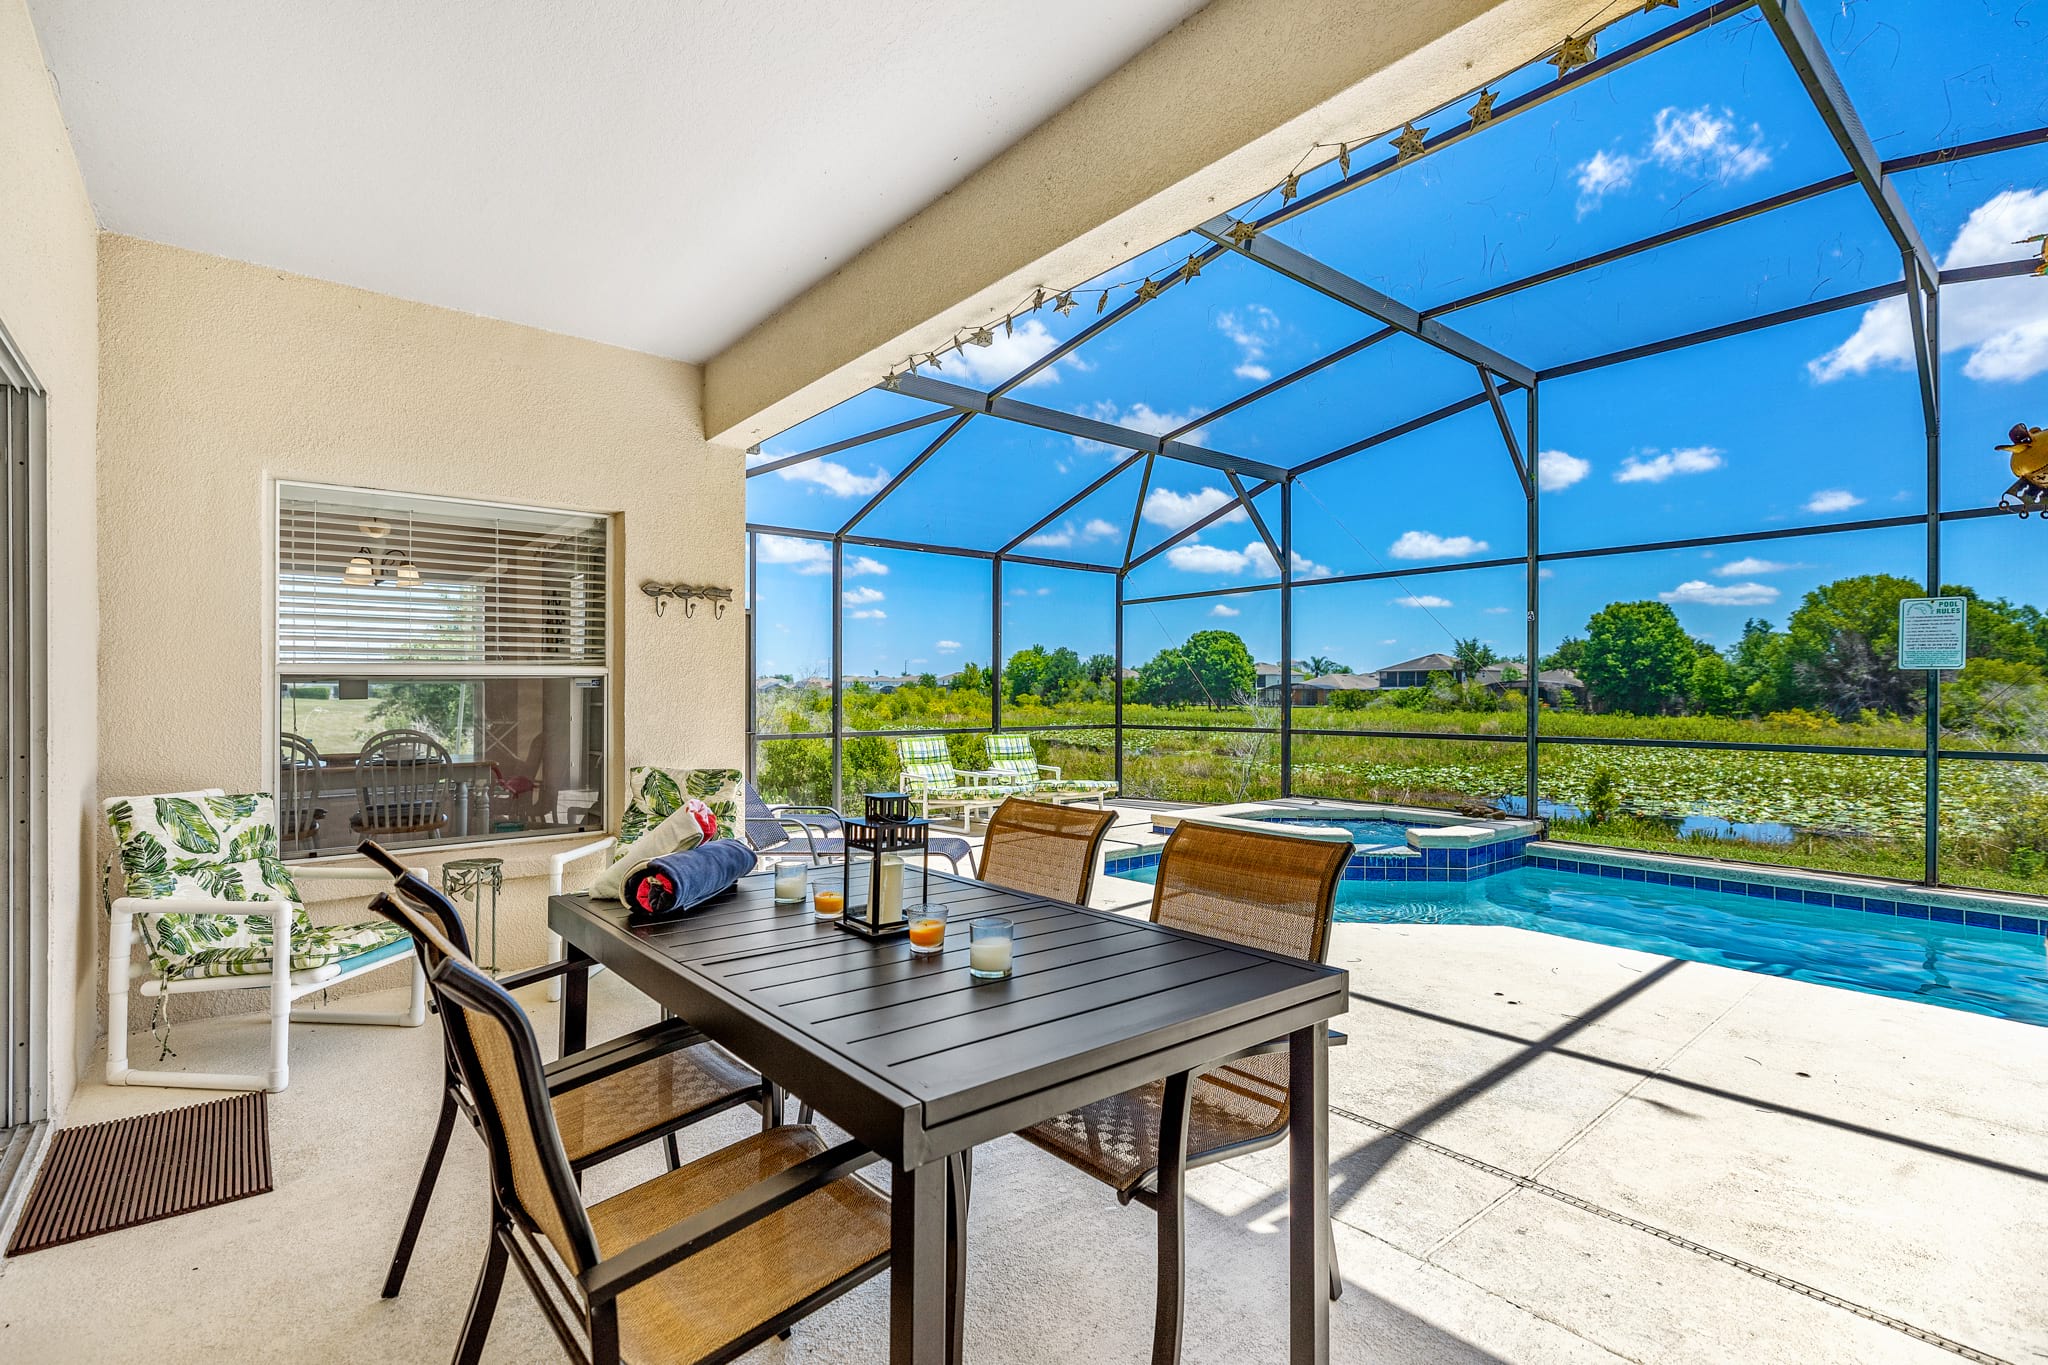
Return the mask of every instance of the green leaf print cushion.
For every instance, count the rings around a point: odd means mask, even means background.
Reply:
[[[115,837],[127,896],[141,899],[194,898],[236,902],[299,901],[299,894],[281,858],[272,797],[264,793],[225,794],[215,789],[136,798],[116,798],[105,802],[106,816]],[[205,949],[268,949],[273,940],[268,917],[167,913],[142,916],[143,936],[153,962],[162,965]],[[294,913],[293,936],[302,941],[310,937],[312,924],[301,906]]]
[[[715,817],[717,838],[737,837],[741,804],[743,774],[737,769],[673,769],[650,766],[634,766],[628,772],[626,808],[622,816],[614,858],[615,862],[626,849],[691,799],[702,801]]]

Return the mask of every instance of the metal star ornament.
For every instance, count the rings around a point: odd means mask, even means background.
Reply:
[[[2018,240],[2015,244],[2022,245],[2038,244],[2042,264],[2029,273],[2037,277],[2048,277],[2048,233],[2042,233]]]
[[[1474,106],[1466,112],[1471,128],[1476,129],[1492,121],[1494,104],[1498,93],[1491,90],[1483,90]]]
[[[1136,302],[1141,303],[1147,302],[1158,296],[1161,287],[1147,276],[1138,288],[1136,295]]]
[[[1410,122],[1405,124],[1401,134],[1389,142],[1397,153],[1397,161],[1404,162],[1421,154],[1424,149],[1424,140],[1429,130],[1427,127],[1418,129]]]
[[[1639,13],[1648,14],[1659,8],[1667,7],[1674,8],[1679,8],[1679,0],[1644,0]]]
[[[892,370],[887,374],[882,382],[882,387],[887,390],[892,391],[898,390],[900,386],[900,375]]]
[[[1566,38],[1547,63],[1557,68],[1560,77],[1593,61],[1597,55],[1597,34],[1587,33]]]
[[[1200,275],[1200,265],[1196,254],[1191,254],[1179,272],[1179,279],[1183,282],[1191,281]]]
[[[1234,245],[1241,249],[1245,248],[1257,234],[1257,228],[1251,223],[1242,220],[1234,222],[1227,234]]]
[[[1067,291],[1058,295],[1054,303],[1055,310],[1063,316],[1070,314],[1076,306],[1074,295],[1072,291]]]
[[[1292,201],[1298,194],[1299,175],[1291,172],[1285,179],[1282,186],[1283,204]]]
[[[1348,143],[1341,143],[1338,159],[1340,175],[1348,176],[1350,172],[1350,151]]]
[[[993,345],[993,334],[988,327],[982,326],[969,335],[969,341],[976,346],[987,347]]]

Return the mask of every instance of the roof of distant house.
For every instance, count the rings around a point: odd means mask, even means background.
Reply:
[[[1377,675],[1354,673],[1331,673],[1306,680],[1305,686],[1335,690],[1376,690],[1379,686]]]
[[[1440,653],[1431,653],[1401,662],[1384,666],[1375,671],[1379,673],[1418,671],[1422,672],[1455,671],[1459,666],[1456,658]]]

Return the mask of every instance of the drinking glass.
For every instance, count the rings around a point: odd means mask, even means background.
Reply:
[[[943,951],[948,912],[943,904],[927,904],[908,908],[908,935],[912,953],[918,955],[932,955]]]
[[[970,921],[970,957],[969,964],[971,975],[980,980],[1007,978],[1012,972],[1014,927],[1010,920],[994,917],[983,917]]]

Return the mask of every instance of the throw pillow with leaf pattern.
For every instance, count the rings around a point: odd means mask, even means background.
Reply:
[[[653,766],[635,766],[628,770],[626,806],[613,856],[615,862],[638,839],[691,801],[702,802],[715,826],[715,832],[707,832],[706,838],[732,838],[737,836],[741,806],[743,774],[737,769],[672,769]]]
[[[240,902],[299,901],[299,893],[279,853],[273,797],[263,793],[225,794],[215,789],[135,798],[115,798],[105,803],[106,816],[116,839],[127,896],[143,899],[190,897]],[[168,913],[141,916],[143,939],[154,964],[214,949],[267,949],[273,938],[269,917]],[[310,943],[313,925],[301,906],[294,912],[293,935],[297,943]]]

